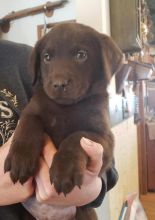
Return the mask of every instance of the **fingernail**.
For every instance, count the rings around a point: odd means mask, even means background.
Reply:
[[[93,141],[91,141],[91,140],[84,137],[82,137],[82,139],[80,140],[82,140],[84,144],[91,146],[93,145]]]

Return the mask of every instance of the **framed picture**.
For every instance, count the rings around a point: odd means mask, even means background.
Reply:
[[[49,23],[45,25],[43,24],[44,25],[39,25],[37,26],[38,40],[42,38],[40,37],[42,37],[52,29],[55,25],[69,22],[77,22],[74,20],[67,20],[69,21],[65,21],[53,23]]]

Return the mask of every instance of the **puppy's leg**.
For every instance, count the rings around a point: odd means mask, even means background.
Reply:
[[[11,145],[9,153],[5,161],[4,169],[6,173],[6,171],[10,171],[10,175],[12,180],[14,183],[18,181],[19,180],[22,184],[28,180],[28,178],[35,175],[39,166],[39,160],[41,152],[43,145],[43,138],[44,136],[43,129],[41,121],[38,116],[37,116],[30,114],[23,114],[21,117],[19,124],[16,129],[15,132]]]
[[[71,135],[67,138],[60,144],[59,149],[55,155],[53,161],[52,165],[50,169],[50,173],[51,183],[53,183],[56,190],[59,193],[63,192],[65,195],[71,191],[76,185],[79,187],[82,185],[84,172],[85,172],[89,159],[87,155],[83,149],[80,145],[80,140],[83,136],[84,137],[88,138],[98,143],[102,144],[103,148],[104,148],[103,165],[103,170],[105,170],[109,165],[112,160],[113,154],[113,143],[110,139],[110,136],[107,136],[106,139],[105,139],[101,137],[97,134],[90,132],[76,132]]]

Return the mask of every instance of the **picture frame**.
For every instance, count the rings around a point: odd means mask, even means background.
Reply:
[[[68,20],[66,21],[62,21],[53,23],[43,24],[37,26],[37,30],[38,40],[42,38],[45,34],[49,32],[55,25],[59,24],[68,23],[68,22],[73,23],[77,21],[75,20]]]

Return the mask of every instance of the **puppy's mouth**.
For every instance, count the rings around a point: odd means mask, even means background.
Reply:
[[[51,86],[49,82],[47,85],[44,85],[44,90],[47,96],[51,99],[58,104],[65,105],[69,105],[74,104],[82,100],[85,96],[88,90],[88,84],[85,84],[85,86],[75,84],[71,86],[65,87],[66,86],[62,86],[59,88]]]
[[[60,93],[54,93],[51,91],[52,92],[48,91],[45,91],[45,92],[49,98],[58,104],[65,105],[70,105],[75,104],[82,100],[85,96],[85,93],[80,91],[78,95],[77,93],[76,95],[72,93],[68,94],[69,95]]]

